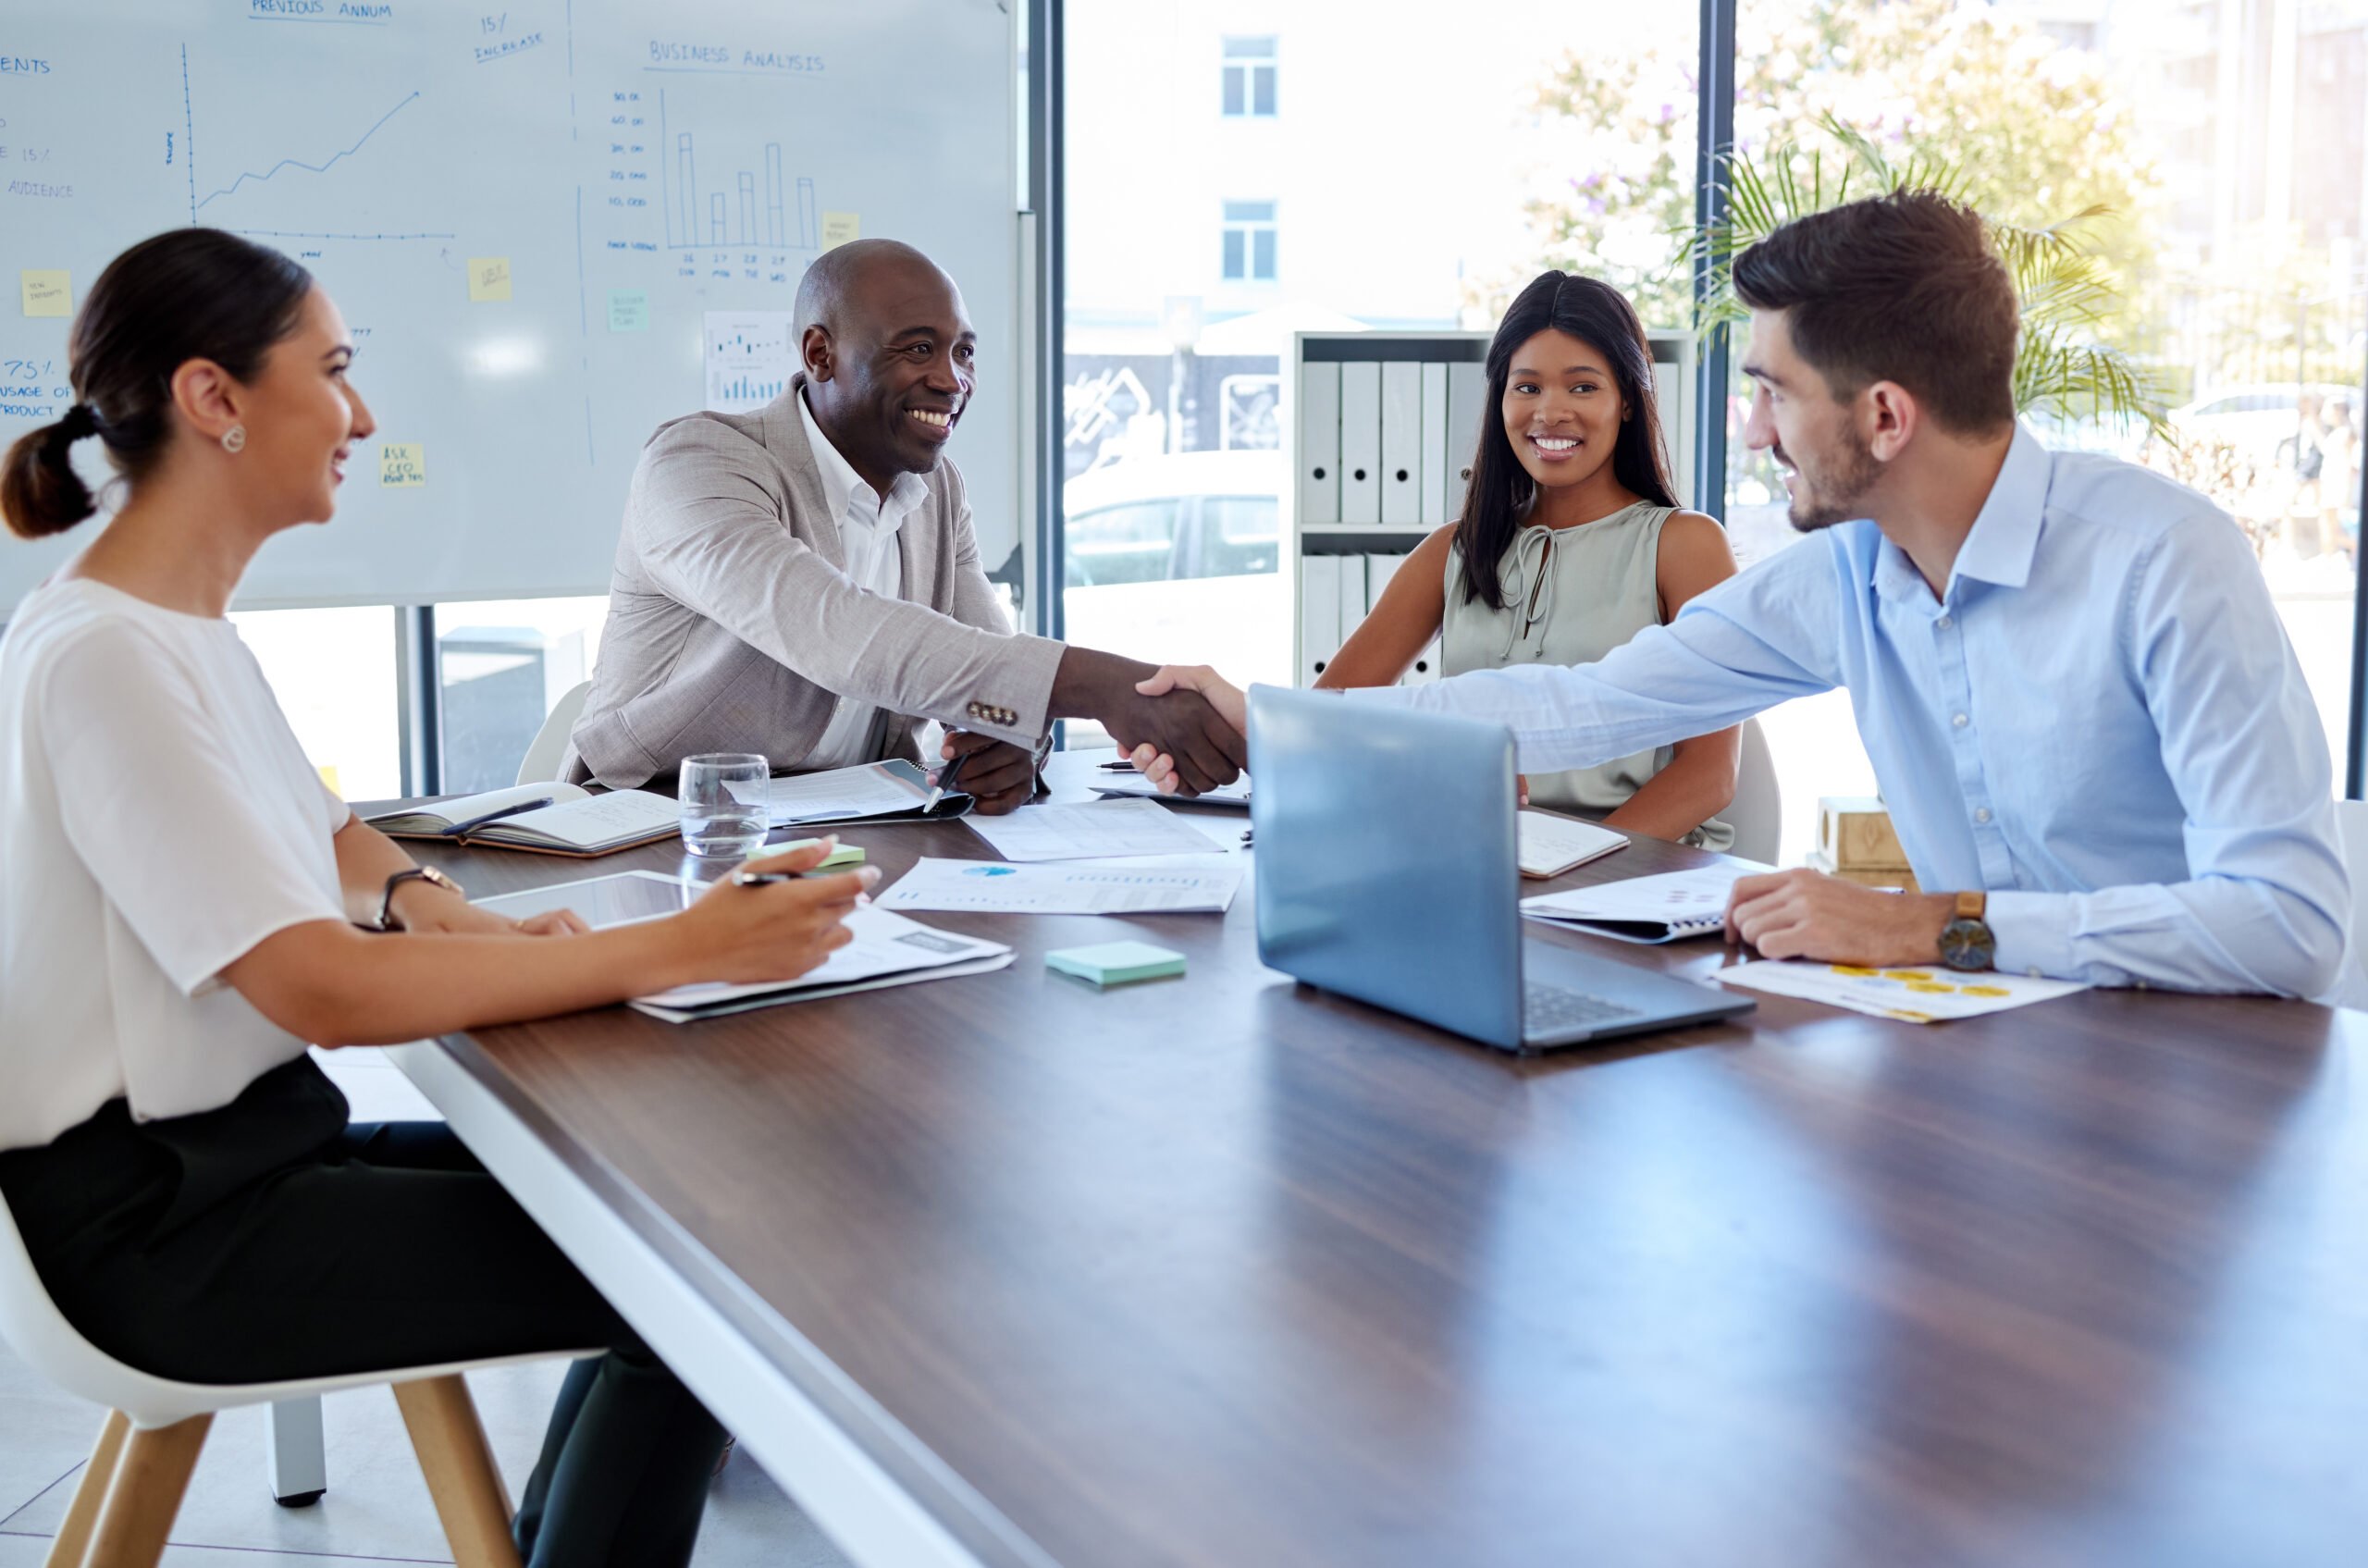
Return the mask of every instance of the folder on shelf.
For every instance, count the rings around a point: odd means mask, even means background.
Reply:
[[[1367,576],[1365,557],[1359,555],[1336,557],[1339,563],[1340,576],[1338,604],[1338,625],[1335,651],[1343,647],[1364,619],[1367,602]]]
[[[1447,462],[1445,502],[1449,515],[1461,515],[1465,489],[1469,484],[1486,393],[1485,368],[1480,363],[1462,362],[1448,365],[1448,416],[1446,435]]]
[[[1437,527],[1449,521],[1447,504],[1449,472],[1446,435],[1449,411],[1448,364],[1433,361],[1421,365],[1422,463],[1420,521],[1425,527]]]
[[[1300,631],[1300,679],[1301,686],[1312,686],[1338,649],[1342,556],[1301,555],[1299,561],[1301,602]]]
[[[1300,418],[1301,444],[1298,483],[1299,517],[1301,524],[1326,525],[1340,522],[1340,366],[1336,363],[1310,363],[1300,366]]]
[[[1391,361],[1381,364],[1380,452],[1380,520],[1384,525],[1412,526],[1421,523],[1422,429],[1421,425],[1421,387],[1424,365],[1414,361]]]
[[[1402,679],[1401,684],[1411,685],[1428,684],[1441,678],[1441,645],[1436,638],[1418,656]]]
[[[1345,363],[1339,366],[1340,450],[1341,484],[1339,521],[1346,525],[1377,525],[1381,519],[1381,365],[1378,362]]]
[[[1402,555],[1394,553],[1378,553],[1365,556],[1366,586],[1365,606],[1368,613],[1378,605],[1390,580],[1406,558]]]

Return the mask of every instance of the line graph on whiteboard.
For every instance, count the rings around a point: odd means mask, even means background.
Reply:
[[[301,130],[287,131],[290,142],[308,142],[228,173],[198,174],[200,140],[187,45],[181,47],[187,179],[191,224],[207,222],[250,236],[283,240],[391,241],[451,240],[453,232],[390,227],[373,228],[369,222],[371,160],[367,154],[382,130],[421,99],[421,91],[412,90],[364,123],[364,110],[355,112],[355,126],[310,137]],[[350,228],[294,229],[257,226],[268,216],[250,222],[259,197],[283,183],[301,187],[304,210],[353,214]],[[216,128],[210,124],[204,144],[211,147]],[[328,191],[307,177],[329,180]],[[262,204],[266,214],[279,203]]]

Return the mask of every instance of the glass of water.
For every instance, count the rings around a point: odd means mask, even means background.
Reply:
[[[765,756],[750,754],[701,754],[684,759],[679,771],[680,833],[686,850],[697,857],[746,858],[764,843],[769,828],[769,764]]]

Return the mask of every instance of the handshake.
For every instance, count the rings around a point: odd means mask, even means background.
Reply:
[[[1246,763],[1246,702],[1243,693],[1203,666],[1154,666],[1074,646],[1065,651],[1054,686],[1054,712],[1097,720],[1163,793],[1189,796],[1234,782]]]

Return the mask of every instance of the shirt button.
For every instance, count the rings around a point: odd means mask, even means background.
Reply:
[[[1954,715],[1951,722],[1955,727],[1962,729],[1969,723],[1969,716],[1962,711]]]
[[[1974,813],[1974,819],[1976,822],[1985,824],[1992,821],[1992,813],[1989,808],[1978,808]]]
[[[1937,620],[1935,623],[1937,628],[1942,630],[1949,629],[1953,624],[1953,618],[1950,614],[1942,613]]]

